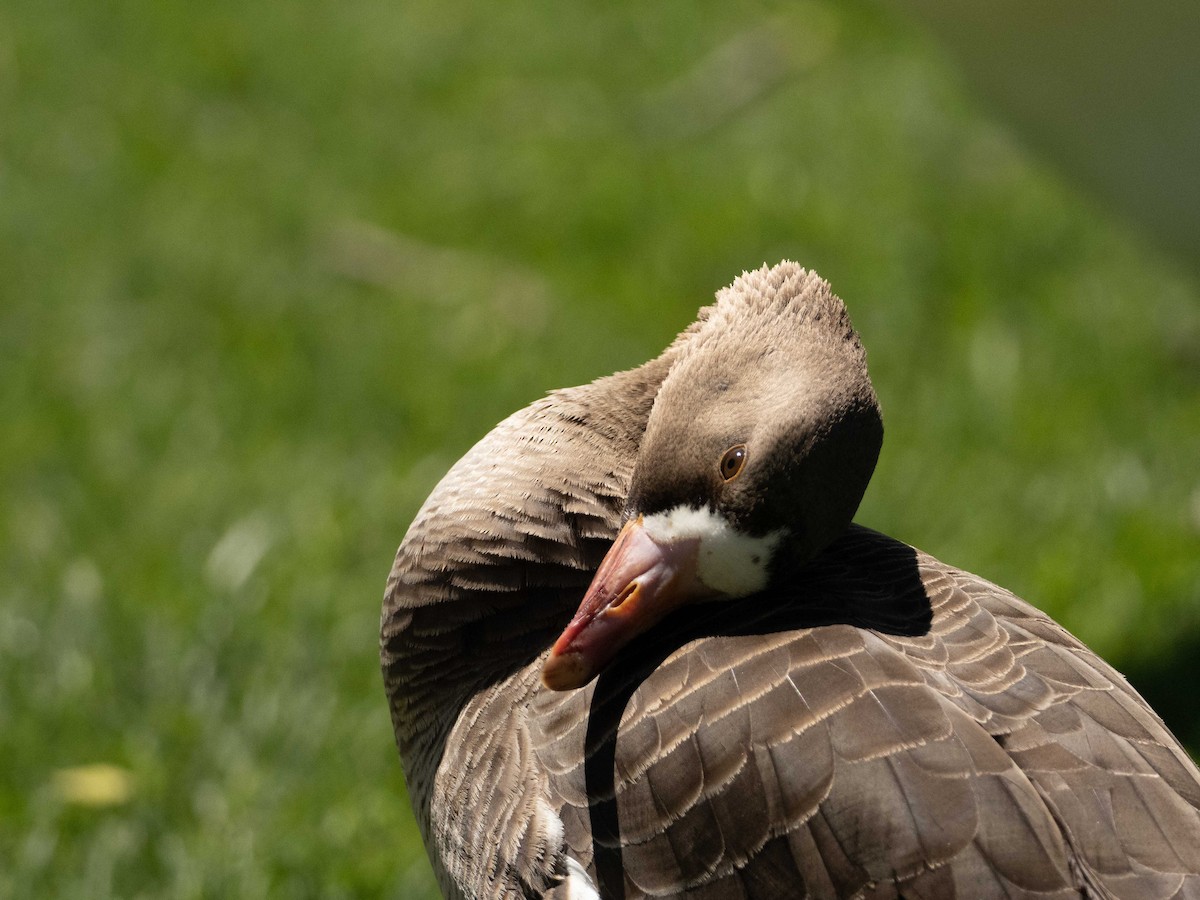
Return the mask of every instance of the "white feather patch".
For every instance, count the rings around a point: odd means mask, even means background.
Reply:
[[[568,900],[600,900],[597,887],[584,868],[577,860],[568,855],[566,859],[568,874],[566,882],[568,890],[567,896]]]
[[[558,847],[563,843],[564,827],[559,815],[550,805],[544,797],[539,796],[536,801],[535,812],[536,833],[541,833],[544,837],[545,845],[550,848]]]
[[[643,518],[643,525],[647,533],[656,543],[667,544],[680,540],[699,539],[697,576],[705,585],[730,597],[746,596],[764,588],[768,581],[768,565],[774,550],[783,534],[782,528],[759,538],[738,531],[723,517],[710,509],[680,506]]]

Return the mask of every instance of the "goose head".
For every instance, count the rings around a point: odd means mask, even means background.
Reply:
[[[717,296],[717,301],[679,341],[678,354],[655,399],[637,455],[624,512],[624,525],[600,566],[577,611],[552,648],[541,675],[547,688],[564,691],[585,685],[611,663],[625,644],[673,611],[688,604],[746,597],[787,578],[847,529],[874,470],[882,439],[882,424],[863,349],[844,306],[822,279],[792,263],[743,275]]]

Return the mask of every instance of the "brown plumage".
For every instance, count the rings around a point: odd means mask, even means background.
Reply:
[[[859,344],[840,303],[817,276],[788,263],[741,276],[662,356],[636,369],[553,394],[506,419],[451,469],[416,517],[397,555],[384,602],[380,656],[411,799],[443,890],[448,897],[943,898],[1200,898],[1200,772],[1156,715],[1120,675],[1044,614],[1005,590],[850,521],[878,452],[874,399]],[[583,597],[608,588],[588,584],[622,524],[684,505],[707,509],[745,535],[779,534],[762,590],[686,599],[568,672],[554,692],[541,683],[550,650],[567,657],[581,645],[564,630]],[[727,485],[712,475],[723,450],[740,441],[750,453],[744,472]]]

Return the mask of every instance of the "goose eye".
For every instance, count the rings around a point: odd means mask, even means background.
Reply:
[[[725,482],[730,482],[740,474],[746,462],[747,452],[744,443],[732,447],[725,452],[721,459],[719,466],[720,475]]]

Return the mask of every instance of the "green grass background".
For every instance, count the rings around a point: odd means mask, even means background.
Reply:
[[[1002,583],[1046,609],[1133,676],[1195,750],[1200,744],[1194,689],[1200,657],[1200,296],[1194,267],[1165,255],[979,107],[946,59],[898,10],[865,3],[457,4],[368,0],[193,4],[12,0],[0,7],[0,732],[0,897],[434,897],[434,890],[404,792],[377,668],[378,605],[393,552],[418,505],[451,462],[502,416],[549,390],[637,364],[655,354],[738,271],[789,257],[822,272],[846,300],[866,343],[887,426],[884,455],[858,519]],[[115,765],[126,795],[88,801],[63,774],[96,762]]]

